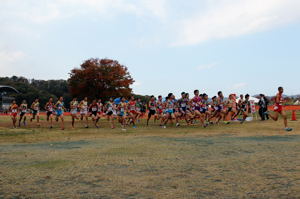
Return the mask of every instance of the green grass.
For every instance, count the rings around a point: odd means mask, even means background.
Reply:
[[[103,128],[97,129],[93,128],[85,129],[78,123],[78,128],[74,130],[68,128],[64,131],[59,130],[58,125],[52,130],[46,128],[44,123],[42,128],[37,128],[31,123],[29,128],[9,129],[9,118],[0,117],[1,126],[0,131],[0,198],[171,198],[300,198],[300,141],[299,122],[289,123],[296,130],[287,134],[282,127],[282,120],[276,123],[271,121],[263,122],[257,121],[243,124],[235,123],[228,125],[211,126],[205,129],[198,126],[182,126],[178,128],[170,126],[166,129],[160,128],[156,125],[152,124],[148,127],[142,122],[137,129],[129,128],[125,133],[119,128],[112,130],[104,119],[100,121]],[[70,125],[67,117],[67,127]]]
[[[70,161],[62,160],[49,160],[47,161],[39,161],[34,163],[30,165],[29,166],[29,167],[33,167],[37,169],[44,169],[42,168],[48,169],[52,169],[65,166],[70,164],[71,163]]]

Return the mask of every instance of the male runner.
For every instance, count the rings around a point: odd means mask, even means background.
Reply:
[[[47,116],[47,121],[49,122],[50,120],[50,128],[53,128],[53,106],[54,106],[53,102],[53,98],[51,97],[50,97],[48,102],[46,104],[44,108],[45,108]]]
[[[287,117],[285,111],[283,109],[283,101],[284,103],[283,94],[284,90],[283,87],[279,87],[278,89],[278,93],[276,95],[274,109],[274,115],[268,115],[275,121],[277,121],[279,117],[279,115],[281,115],[284,121],[284,126],[286,131],[292,131],[293,129],[288,127]]]
[[[25,99],[24,101],[23,99],[22,103],[19,108],[20,110],[19,126],[20,128],[21,124],[21,123],[23,119],[23,125],[26,126],[26,117],[27,117],[26,115],[28,111],[28,105]]]
[[[13,128],[16,128],[16,124],[18,112],[18,105],[17,105],[15,100],[13,100],[12,103],[9,108],[9,112],[11,113],[11,117],[13,125]]]

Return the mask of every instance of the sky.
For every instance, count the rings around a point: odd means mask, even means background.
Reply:
[[[79,67],[86,60],[90,58],[109,58],[117,60],[127,67],[135,81],[132,87],[135,94],[162,95],[172,92],[178,96],[183,91],[192,93],[194,89],[199,89],[201,93],[205,92],[211,96],[222,90],[226,96],[231,93],[242,94],[240,93],[275,95],[278,86],[283,86],[288,95],[300,94],[299,80],[300,66],[300,0],[294,0],[143,0],[0,0],[0,76],[23,76],[27,78],[44,79],[67,79],[72,68]]]

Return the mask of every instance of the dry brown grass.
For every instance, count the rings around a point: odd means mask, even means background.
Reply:
[[[261,122],[257,121],[250,123],[213,126],[205,129],[196,126],[162,129],[156,126],[146,127],[142,125],[138,128],[123,132],[119,129],[111,130],[106,122],[102,120],[102,129],[80,129],[62,131],[57,128],[52,130],[44,128],[16,129],[9,129],[8,118],[0,117],[0,173],[0,198],[166,198],[300,198],[300,127],[300,122],[294,122],[290,125],[296,129],[293,133],[287,133],[282,130],[282,122]]]

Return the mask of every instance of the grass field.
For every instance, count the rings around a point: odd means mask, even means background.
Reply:
[[[271,121],[263,122],[257,121],[243,124],[235,123],[228,125],[211,126],[205,129],[198,126],[189,127],[185,126],[163,129],[152,124],[149,128],[142,124],[136,129],[129,128],[125,133],[119,129],[109,130],[109,125],[105,120],[101,120],[102,128],[98,129],[85,129],[78,123],[78,129],[70,130],[69,120],[65,131],[59,130],[59,126],[51,130],[43,127],[38,129],[31,123],[29,129],[10,129],[10,118],[1,116],[0,124],[0,198],[118,198],[252,198],[300,198],[300,122],[289,122],[295,130],[290,133],[283,132],[282,121],[276,123]]]

